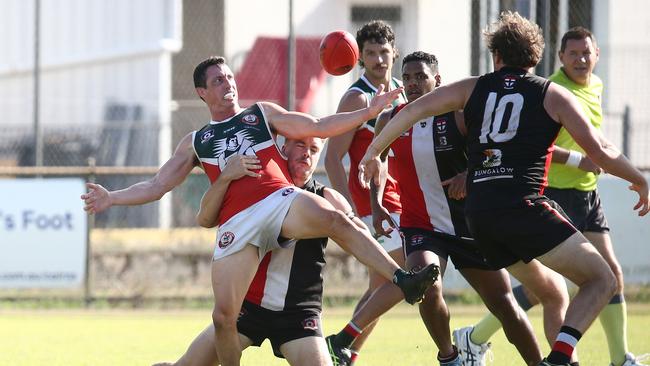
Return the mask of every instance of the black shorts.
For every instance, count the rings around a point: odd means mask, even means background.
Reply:
[[[486,270],[490,269],[485,259],[479,250],[474,240],[470,238],[463,238],[430,230],[415,228],[400,227],[400,230],[404,236],[404,243],[405,255],[407,256],[416,251],[423,250],[429,251],[434,253],[445,260],[451,259],[456,269],[472,268]]]
[[[528,198],[521,207],[514,208],[474,211],[465,212],[469,229],[490,266],[494,269],[505,268],[521,260],[527,263],[533,259],[548,252],[577,232],[560,206],[553,201],[544,196],[536,196]]]
[[[610,231],[608,225],[597,190],[589,191],[582,191],[574,189],[557,189],[548,187],[545,191],[545,195],[559,204],[577,229],[582,232],[595,232],[602,233]]]
[[[251,345],[259,347],[267,337],[271,343],[274,355],[280,358],[284,358],[280,350],[280,346],[292,340],[314,336],[323,337],[320,316],[320,309],[310,309],[286,311],[273,311],[244,300],[237,322],[238,332],[243,335],[249,338],[254,343]]]

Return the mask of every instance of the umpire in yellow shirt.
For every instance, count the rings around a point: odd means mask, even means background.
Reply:
[[[571,219],[576,227],[586,236],[609,264],[617,279],[618,286],[617,293],[603,310],[599,317],[607,338],[611,362],[613,366],[622,366],[642,365],[627,349],[626,321],[626,309],[623,293],[623,274],[613,249],[608,226],[597,190],[597,180],[601,169],[592,162],[563,127],[556,140],[552,163],[548,175],[548,187],[545,191],[545,195],[557,202]],[[599,77],[593,74],[593,70],[599,58],[599,51],[594,36],[589,30],[582,27],[575,27],[566,32],[562,38],[559,57],[563,66],[548,78],[571,91],[577,98],[594,127],[600,128],[602,121],[601,99],[603,88],[603,84]]]

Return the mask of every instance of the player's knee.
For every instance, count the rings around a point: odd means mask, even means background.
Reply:
[[[610,268],[612,271],[615,277],[616,281],[616,293],[621,293],[623,292],[624,282],[624,277],[623,272],[621,266],[617,263],[613,263],[615,264],[610,264]]]
[[[602,270],[598,280],[601,284],[603,293],[607,294],[608,298],[612,296],[617,293],[618,286],[618,282],[616,277],[614,273],[609,267],[607,270]]]
[[[441,306],[447,306],[442,295],[442,288],[437,281],[435,284],[429,287],[426,291],[422,303],[421,301],[421,306],[427,308],[438,308]]]
[[[351,226],[350,222],[347,218],[345,214],[340,211],[336,210],[327,210],[324,214],[323,221],[322,222],[326,223],[329,232],[333,234],[339,233],[346,228]]]
[[[504,294],[490,295],[488,299],[487,297],[484,301],[489,311],[503,323],[505,321],[510,321],[514,319],[518,319],[520,315],[519,306],[513,295],[510,293],[502,293]]]
[[[215,306],[213,310],[212,317],[213,323],[216,329],[224,329],[229,328],[236,327],[236,322],[238,313],[236,313],[223,307],[219,307]]]

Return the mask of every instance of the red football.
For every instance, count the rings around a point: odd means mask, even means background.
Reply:
[[[342,75],[353,69],[359,58],[359,50],[355,38],[349,33],[345,31],[333,31],[325,36],[322,40],[320,46],[320,61],[324,70],[330,74],[335,75]]]

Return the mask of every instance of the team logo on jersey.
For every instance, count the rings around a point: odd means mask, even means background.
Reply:
[[[260,122],[259,121],[258,117],[254,114],[248,114],[244,116],[243,116],[241,120],[245,123],[249,125],[256,125]]]
[[[227,231],[229,232],[224,232],[221,236],[218,242],[218,246],[222,249],[224,249],[230,245],[231,244],[232,244],[235,238],[235,234],[231,232]]]
[[[497,149],[487,149],[483,151],[483,153],[486,157],[482,164],[484,168],[485,167],[496,167],[501,165],[502,154],[501,150]]]
[[[510,75],[510,74],[504,76],[504,89],[510,90],[514,88],[515,82],[517,81],[518,77],[515,75]]]
[[[229,158],[237,154],[244,155],[255,156],[256,154],[253,146],[255,142],[252,135],[246,130],[240,130],[234,134],[221,139],[215,140],[213,149],[215,156],[218,160],[219,168],[223,170]]]
[[[427,121],[425,120],[419,122],[421,128],[426,128],[427,126]]]
[[[214,133],[213,130],[209,130],[205,132],[204,132],[201,137],[201,142],[202,144],[208,141],[214,137]]]
[[[287,196],[292,193],[294,192],[294,188],[288,188],[286,189],[282,192],[282,196]]]
[[[312,330],[318,330],[319,326],[319,318],[316,317],[312,318],[304,319],[302,322],[303,329]]]
[[[445,119],[439,119],[437,120],[436,121],[436,129],[438,133],[442,134],[446,133],[447,129],[447,120]]]
[[[415,235],[413,235],[410,239],[410,245],[413,246],[418,246],[424,243],[424,236],[419,234]]]

